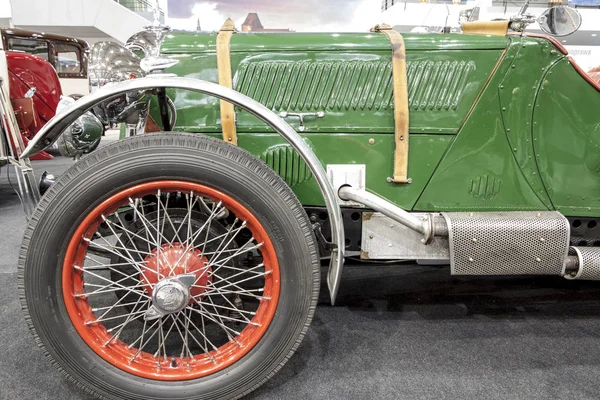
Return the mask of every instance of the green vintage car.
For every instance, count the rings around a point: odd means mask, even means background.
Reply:
[[[241,398],[267,380],[290,358],[308,329],[317,303],[322,268],[328,268],[327,284],[334,303],[345,263],[368,265],[373,262],[448,266],[455,275],[503,275],[544,274],[571,279],[600,279],[600,117],[600,86],[580,70],[561,45],[549,37],[521,33],[532,17],[523,14],[509,21],[465,24],[463,34],[399,34],[382,25],[367,33],[300,33],[280,34],[236,33],[230,23],[217,33],[172,33],[156,24],[132,38],[125,47],[105,43],[94,46],[89,74],[93,86],[104,86],[72,104],[46,125],[23,153],[28,157],[52,144],[65,130],[71,156],[87,141],[88,125],[124,121],[129,137],[88,154],[52,185],[31,217],[21,250],[19,284],[26,318],[40,345],[64,372],[93,393],[104,398],[167,399]],[[579,27],[579,14],[563,7],[546,12],[538,22],[548,31],[561,35]]]

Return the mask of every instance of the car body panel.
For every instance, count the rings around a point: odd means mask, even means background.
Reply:
[[[23,53],[12,52],[8,51],[6,54],[10,79],[10,84],[11,98],[22,98],[29,89],[36,88],[34,96],[34,103],[39,110],[40,116],[43,121],[48,121],[54,114],[62,93],[60,83],[55,70],[48,62],[38,57]]]
[[[403,208],[412,209],[438,162],[454,138],[448,135],[432,135],[416,134],[411,136],[411,157],[408,165],[413,174],[413,184],[400,186],[386,181],[386,177],[381,171],[391,171],[393,160],[389,155],[394,149],[394,134],[378,134],[338,133],[332,134],[317,133],[302,135],[305,141],[315,153],[324,167],[330,164],[365,164],[365,174],[366,188],[382,196],[393,200]],[[316,182],[304,173],[303,162],[293,155],[283,139],[277,133],[243,133],[238,136],[238,145],[256,155],[268,164],[289,183],[303,205],[324,206],[323,198]],[[219,138],[221,134],[209,134]]]
[[[62,95],[61,86],[56,71],[48,62],[41,58],[25,53],[7,51],[5,52],[8,69],[8,80],[10,97],[21,134],[25,144],[55,115],[58,103]],[[44,152],[34,157],[34,159],[52,159],[51,155]],[[35,88],[35,92],[31,98],[26,98],[27,92]]]
[[[234,88],[277,112],[324,112],[324,118],[305,118],[303,135],[324,164],[367,164],[366,188],[404,208],[420,211],[513,210],[555,210],[548,188],[553,185],[542,178],[536,159],[533,112],[546,72],[567,58],[564,52],[544,37],[423,34],[404,34],[408,72],[410,123],[409,175],[412,184],[392,184],[385,180],[392,173],[394,127],[391,77],[391,53],[388,39],[382,34],[235,34],[231,40],[231,57]],[[162,53],[180,61],[168,71],[178,75],[217,82],[216,34],[173,33],[168,36],[162,48]],[[204,96],[181,91],[169,91],[179,111],[176,129],[218,135],[221,129],[218,101]],[[241,146],[262,158],[282,143],[254,117],[237,110],[236,123]],[[315,186],[307,176],[303,182],[280,171],[306,205],[323,205]],[[574,73],[572,86],[590,86]],[[277,155],[293,163],[294,157],[279,149]],[[563,157],[554,154],[549,164],[564,162]],[[290,125],[299,130],[299,119],[287,118]],[[568,215],[578,214],[577,209],[560,207]],[[377,143],[368,147],[369,138]]]
[[[585,81],[570,63],[569,59],[565,58],[554,64],[544,76],[533,114],[533,142],[541,177],[556,209],[566,215],[587,216],[600,216],[600,118],[598,114],[600,107],[600,90]]]
[[[323,119],[306,118],[306,132],[329,132],[344,133],[357,132],[390,133],[394,131],[391,77],[391,55],[389,41],[379,34],[241,34],[232,36],[231,55],[234,89],[254,98],[277,112],[325,112]],[[505,38],[483,41],[479,37],[469,38],[465,46],[459,48],[450,34],[436,40],[424,40],[417,34],[406,39],[410,106],[410,132],[442,134],[456,134],[509,40]],[[176,34],[163,45],[163,52],[180,61],[168,71],[178,75],[216,82],[218,77],[215,50],[216,35]],[[178,129],[195,132],[220,132],[220,114],[213,112],[219,103],[205,96],[170,92],[178,110]],[[242,132],[265,132],[265,126],[246,113],[238,112],[236,118],[237,131]],[[288,121],[295,128],[300,127],[296,118]]]

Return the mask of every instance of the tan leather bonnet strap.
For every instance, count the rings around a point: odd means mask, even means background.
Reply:
[[[236,31],[233,21],[228,18],[223,25],[217,36],[217,52],[218,84],[233,89],[232,80],[232,74],[230,52],[230,41],[231,37]],[[220,99],[220,108],[223,140],[237,146],[237,135],[235,121],[235,112],[233,104]]]
[[[395,130],[395,142],[394,163],[392,180],[396,183],[410,183],[408,176],[409,123],[409,108],[408,95],[407,74],[404,42],[400,33],[392,29],[390,25],[380,24],[371,29],[372,32],[380,32],[385,34],[390,40],[392,47],[392,68]]]

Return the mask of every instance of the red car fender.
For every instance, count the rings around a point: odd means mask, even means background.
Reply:
[[[57,106],[62,93],[58,76],[54,68],[46,60],[29,54],[16,52],[6,52],[9,80],[10,96],[22,136],[26,143],[41,129],[43,125],[55,115]],[[44,152],[33,159],[49,159],[53,157]],[[36,88],[35,93],[31,99],[26,99],[25,95],[32,88]]]

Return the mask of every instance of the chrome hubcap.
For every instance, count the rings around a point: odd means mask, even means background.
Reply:
[[[190,290],[197,278],[195,274],[185,274],[163,279],[156,284],[152,293],[152,304],[144,315],[145,320],[151,320],[159,318],[166,315],[176,313],[184,309],[190,302],[192,298]]]

